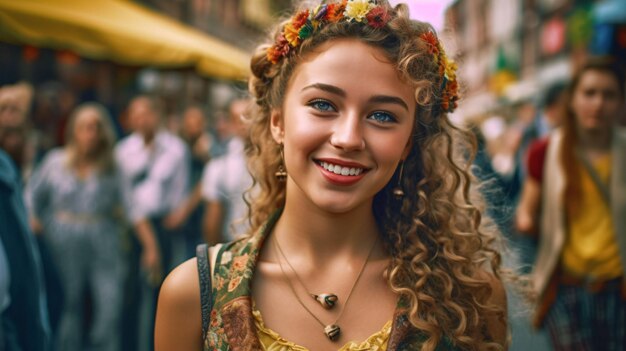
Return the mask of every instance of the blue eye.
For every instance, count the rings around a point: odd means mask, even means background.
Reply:
[[[332,104],[325,100],[315,100],[307,104],[311,107],[319,111],[324,112],[334,112],[335,110],[334,106]]]
[[[392,115],[388,113],[381,111],[377,111],[368,116],[368,118],[380,123],[392,123],[397,121],[395,117]]]

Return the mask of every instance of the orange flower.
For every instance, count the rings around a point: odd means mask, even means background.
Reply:
[[[295,29],[300,29],[307,22],[309,15],[309,10],[306,10],[299,13],[292,19],[291,23]]]
[[[249,256],[250,255],[246,254],[242,256],[235,257],[233,261],[232,267],[235,272],[239,272],[244,270],[246,268],[249,258]]]
[[[271,63],[276,64],[280,59],[288,54],[290,50],[289,42],[285,38],[283,34],[280,34],[275,44],[267,49],[267,58]]]
[[[299,28],[295,28],[291,23],[285,26],[284,31],[284,36],[285,38],[289,43],[292,47],[296,47],[299,43]]]
[[[237,276],[230,280],[228,287],[228,292],[231,292],[235,290],[240,284],[242,280],[242,278],[241,276]]]
[[[343,18],[344,17],[344,13],[347,2],[348,1],[344,1],[341,3],[328,4],[328,7],[327,12],[325,18],[330,22],[337,22]]]

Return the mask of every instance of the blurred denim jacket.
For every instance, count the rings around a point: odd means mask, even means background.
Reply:
[[[8,272],[5,278],[8,283],[9,305],[0,311],[0,333],[1,339],[0,350],[13,351],[49,351],[51,335],[45,297],[41,261],[36,241],[28,225],[27,215],[23,200],[19,177],[13,164],[7,154],[0,150],[0,239],[4,248]]]

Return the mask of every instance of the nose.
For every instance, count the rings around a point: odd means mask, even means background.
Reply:
[[[356,151],[364,149],[365,143],[363,133],[363,124],[359,115],[355,113],[351,113],[337,118],[330,140],[331,145],[345,151]]]

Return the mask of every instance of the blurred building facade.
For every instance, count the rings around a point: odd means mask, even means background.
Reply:
[[[39,93],[40,87],[50,90],[60,90],[72,92],[76,103],[95,100],[104,104],[116,119],[120,119],[118,127],[122,133],[124,128],[123,114],[127,103],[135,95],[141,93],[152,93],[163,98],[167,114],[176,117],[185,105],[192,103],[205,105],[209,111],[221,108],[235,94],[242,94],[246,87],[245,77],[238,80],[218,79],[199,74],[194,68],[161,68],[120,64],[112,61],[88,58],[67,49],[52,49],[35,45],[23,45],[0,41],[0,86],[25,81],[33,84]],[[193,27],[211,37],[249,53],[268,29],[274,18],[291,6],[291,0],[135,0],[134,3],[174,19],[183,25]]]
[[[446,10],[447,43],[452,55],[459,63],[460,75],[464,85],[464,97],[458,112],[466,119],[478,119],[494,111],[502,112],[522,103],[535,101],[550,84],[568,79],[573,69],[589,54],[608,54],[617,56],[620,60],[625,61],[624,51],[626,47],[626,0],[598,1],[562,0],[457,0]]]

